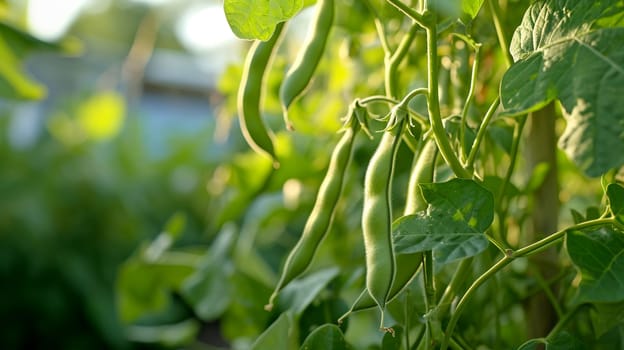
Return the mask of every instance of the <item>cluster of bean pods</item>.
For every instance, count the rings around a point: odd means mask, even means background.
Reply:
[[[274,148],[272,136],[262,120],[261,105],[262,90],[266,73],[270,67],[272,58],[277,49],[279,40],[286,22],[282,22],[277,25],[274,34],[267,42],[256,41],[249,50],[243,72],[243,77],[238,95],[238,112],[241,128],[246,141],[256,152],[265,153],[273,159],[276,168],[279,164]],[[316,5],[318,9],[312,23],[312,28],[294,63],[286,74],[285,78],[280,88],[280,96],[286,127],[292,131],[293,127],[288,119],[288,108],[303,92],[310,82],[323,55],[334,17],[334,0],[319,0]]]
[[[391,187],[397,151],[410,119],[407,104],[412,95],[391,109],[386,127],[366,170],[364,185],[364,201],[361,225],[366,255],[366,287],[350,309],[338,322],[342,322],[351,312],[378,307],[381,313],[380,328],[392,332],[391,328],[385,327],[383,317],[386,304],[397,296],[405,288],[418,272],[422,263],[422,253],[395,255],[391,233],[393,216],[392,212]],[[336,206],[341,196],[345,173],[349,164],[355,138],[360,130],[367,131],[367,109],[356,99],[351,105],[346,117],[342,136],[333,150],[328,168],[317,195],[315,203],[299,240],[287,257],[278,282],[265,309],[271,310],[281,290],[292,281],[303,274],[310,264],[320,244],[329,231]],[[267,154],[278,164],[271,134],[262,121],[260,103],[264,77],[283,31],[284,23],[280,23],[271,38],[265,42],[257,42],[251,47],[244,69],[238,103],[240,122],[244,137],[254,150]],[[289,106],[300,96],[309,84],[323,55],[334,17],[334,0],[319,0],[309,35],[292,66],[286,74],[279,93],[287,128],[293,129],[287,115]],[[413,214],[426,208],[418,184],[432,181],[437,150],[435,142],[428,139],[416,154],[410,177],[404,215]]]

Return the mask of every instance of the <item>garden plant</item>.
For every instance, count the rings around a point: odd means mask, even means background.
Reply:
[[[349,349],[343,335],[346,321],[357,311],[371,309],[383,335],[382,349],[472,348],[481,344],[496,348],[534,349],[545,343],[548,349],[621,347],[621,324],[624,314],[624,191],[617,170],[624,162],[624,106],[621,98],[624,75],[624,32],[624,4],[620,1],[478,1],[346,1],[320,0],[311,5],[300,1],[225,1],[225,12],[236,35],[255,40],[248,53],[238,95],[238,113],[245,138],[253,149],[271,158],[276,172],[280,172],[280,150],[262,118],[262,97],[275,92],[267,87],[273,56],[286,55],[278,49],[289,19],[307,5],[316,7],[306,39],[278,86],[286,129],[296,134],[301,119],[314,118],[323,106],[306,101],[310,95],[328,93],[327,84],[342,84],[338,89],[344,102],[343,126],[309,216],[298,241],[281,267],[281,275],[266,307],[269,311],[282,301],[281,314],[254,344],[254,348],[288,347],[307,307],[288,290],[313,262],[325,236],[332,233],[332,216],[361,216],[361,232],[364,250],[362,294],[346,301],[354,304],[338,320],[329,317],[303,340],[302,349]],[[563,189],[569,199],[582,186],[578,180],[603,191],[587,208],[560,207],[572,210],[567,218],[559,209]],[[340,202],[354,198],[342,192],[350,167],[359,167],[359,176],[351,176],[349,190],[361,192],[361,212],[345,212]],[[352,78],[334,82],[331,70],[315,75],[318,66],[339,57],[350,64],[336,69],[354,69]],[[340,268],[333,274],[309,271],[307,286],[325,283],[345,272]],[[371,148],[354,166],[350,161],[356,140]],[[510,334],[516,329],[527,338],[522,346]],[[332,57],[338,41],[342,47]],[[329,315],[336,311],[324,306]],[[352,281],[341,282],[346,289]]]
[[[157,239],[139,250],[122,268],[118,282],[121,315],[138,330],[149,326],[145,315],[166,309],[169,292],[174,292],[173,304],[192,310],[172,318],[178,321],[169,343],[192,342],[201,322],[216,322],[229,346],[236,349],[611,349],[624,347],[624,192],[622,171],[624,150],[624,2],[579,0],[386,0],[280,0],[262,1],[224,0],[224,10],[234,34],[251,41],[246,60],[226,71],[219,86],[225,98],[219,114],[224,125],[239,126],[249,149],[218,166],[207,186],[216,198],[210,222],[215,238],[207,253],[174,245],[177,230],[175,220]],[[138,285],[138,276],[151,275],[150,283]],[[304,27],[305,39],[295,30]]]

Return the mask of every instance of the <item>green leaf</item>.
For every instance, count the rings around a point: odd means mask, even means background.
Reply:
[[[163,232],[147,245],[139,248],[138,252],[123,263],[117,277],[117,289],[119,297],[118,305],[122,321],[131,322],[144,315],[161,311],[169,304],[171,292],[179,291],[183,283],[196,269],[200,262],[201,256],[189,253],[173,252],[168,250],[183,231],[184,223],[181,214],[176,213],[168,221]]]
[[[254,338],[267,327],[268,322],[274,314],[267,312],[263,307],[273,290],[273,285],[267,286],[258,280],[256,276],[247,274],[246,271],[237,271],[231,277],[227,284],[231,284],[232,291],[231,300],[244,301],[230,303],[226,311],[219,321],[223,334],[226,339],[232,339],[244,337],[250,338]]]
[[[144,249],[143,254],[144,259],[151,262],[155,261],[166,251],[171,247],[175,240],[179,238],[184,229],[186,222],[186,218],[183,213],[177,212],[168,220],[163,231]]]
[[[496,119],[498,120],[493,120],[487,128],[487,137],[496,145],[502,149],[508,154],[510,154],[512,149],[514,128],[512,124],[508,123],[507,119]]]
[[[597,219],[601,216],[601,212],[599,208],[595,206],[590,206],[586,208],[585,220],[592,220]]]
[[[22,70],[22,66],[20,58],[14,53],[6,41],[0,35],[0,97],[22,100],[35,100],[43,98],[46,94],[46,88],[42,85],[30,79]]]
[[[165,225],[165,229],[164,231],[168,233],[173,239],[179,238],[183,232],[186,225],[186,215],[182,212],[175,212],[169,219]]]
[[[78,54],[81,50],[79,43],[74,40],[67,40],[56,43],[43,41],[1,20],[0,21],[0,97],[19,100],[37,100],[43,98],[46,94],[46,87],[28,77],[23,68],[23,63],[27,55],[36,51],[51,51],[62,52],[70,54]]]
[[[624,223],[624,187],[618,184],[613,183],[608,185],[606,193],[609,200],[609,204],[611,211],[618,221]]]
[[[596,337],[600,337],[608,332],[616,326],[624,324],[624,301],[619,303],[597,303],[593,304],[594,308],[591,313],[591,318],[594,329],[596,333]]]
[[[293,338],[293,323],[292,315],[288,312],[281,314],[257,339],[251,346],[251,350],[266,350],[285,349],[283,350],[295,349]]]
[[[483,0],[447,0],[445,1],[436,1],[431,3],[432,9],[433,9],[443,16],[447,16],[453,18],[461,18],[463,22],[467,22],[471,20],[476,17],[483,3]]]
[[[568,333],[564,331],[565,332],[557,333],[553,338],[542,338],[532,339],[526,342],[519,347],[518,350],[536,350],[540,349],[553,350],[582,350],[586,348],[580,341]],[[541,345],[544,343],[545,347]]]
[[[546,162],[541,162],[535,166],[530,177],[528,182],[525,188],[525,193],[531,193],[537,190],[543,183],[550,171],[550,164]]]
[[[510,50],[516,62],[504,75],[501,85],[501,101],[507,115],[516,115],[536,110],[557,98],[561,101],[567,122],[566,129],[559,141],[559,145],[581,170],[590,176],[598,176],[610,169],[624,164],[624,152],[612,152],[616,149],[624,149],[624,125],[621,121],[624,101],[621,97],[621,87],[624,83],[624,46],[612,44],[624,41],[624,28],[603,27],[607,24],[613,26],[612,14],[618,11],[619,1],[614,0],[597,2],[589,1],[550,0],[536,2],[529,7],[520,26],[516,30],[512,40]]]
[[[184,346],[190,344],[196,337],[200,329],[200,323],[193,319],[189,319],[175,324],[154,326],[135,326],[137,325],[128,326],[126,331],[127,333],[128,339],[134,342],[149,343],[157,343],[170,348]]]
[[[584,216],[581,213],[574,209],[570,209],[574,224],[578,224],[584,221],[586,221]]]
[[[83,49],[81,43],[74,38],[67,38],[61,41],[55,42],[50,42],[41,40],[22,30],[0,19],[0,37],[2,37],[11,48],[14,53],[19,57],[23,57],[33,52],[40,51],[46,51],[61,52],[70,55],[76,55],[81,53]]]
[[[305,340],[299,350],[346,350],[351,348],[346,342],[343,334],[339,327],[333,324],[325,324],[315,329]]]
[[[460,179],[454,179],[444,183],[420,184],[425,199],[429,204],[429,208],[426,212],[422,212],[400,218],[393,225],[393,235],[397,254],[405,254],[433,250],[435,259],[439,263],[446,263],[478,254],[488,246],[488,240],[484,233],[493,221],[494,205],[493,194],[472,180]]]
[[[183,281],[195,270],[195,262],[186,258],[186,256],[172,255],[163,255],[158,262],[147,262],[137,258],[131,258],[122,265],[118,275],[117,288],[119,299],[118,305],[121,319],[126,322],[131,322],[144,315],[164,310],[169,302],[170,293],[179,289]]]
[[[345,300],[338,295],[340,293],[323,293],[323,295],[319,296],[314,302],[310,304],[300,316],[297,316],[298,320],[299,338],[302,342],[315,330],[320,326],[326,324],[335,324],[337,321],[349,308]],[[340,323],[340,328],[344,330],[348,329],[348,319],[346,319],[347,322]]]
[[[499,195],[502,190],[505,183],[504,179],[500,177],[491,175],[484,176],[482,185],[489,191],[494,194]],[[505,191],[504,195],[510,198],[518,196],[521,192],[513,183],[507,182],[505,187]]]
[[[537,338],[539,339],[532,339],[522,344],[517,350],[537,350],[541,348],[545,348],[544,347],[540,345],[545,344],[546,344],[546,340],[542,338]]]
[[[567,233],[566,240],[566,248],[573,263],[579,269],[582,278],[578,288],[578,293],[576,297],[576,302],[618,302],[624,300],[624,233],[615,230],[613,226],[606,225],[591,231],[572,231]]]
[[[228,257],[236,238],[234,227],[227,225],[221,231],[200,264],[198,269],[185,281],[180,290],[182,296],[193,308],[196,314],[204,321],[210,321],[219,318],[229,305],[232,293],[232,287],[229,278],[233,271],[233,262]]]
[[[467,15],[472,19],[476,17],[476,16],[480,10],[484,1],[485,0],[462,0],[462,12]]]
[[[280,310],[292,310],[295,315],[300,315],[314,300],[317,296],[326,286],[332,280],[339,274],[339,268],[328,268],[309,275],[301,279],[296,280],[288,284],[280,294],[278,301],[278,306]]]
[[[303,0],[267,0],[263,1],[251,0],[224,0],[224,8],[227,20],[235,35],[243,39],[257,39],[265,41],[271,37],[277,24],[291,18],[301,10],[303,6]]]

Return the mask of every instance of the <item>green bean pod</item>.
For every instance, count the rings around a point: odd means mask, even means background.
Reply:
[[[437,145],[434,138],[429,138],[422,148],[419,155],[415,158],[408,183],[408,192],[404,211],[404,215],[410,215],[427,209],[428,204],[424,199],[419,185],[423,183],[429,183],[433,182],[435,164],[438,152]]]
[[[283,109],[284,120],[288,129],[293,129],[288,117],[288,108],[303,92],[309,84],[323,55],[333,22],[335,9],[334,8],[334,0],[319,0],[317,3],[317,11],[314,17],[311,29],[302,48],[300,50],[293,64],[286,74],[284,81],[280,88],[280,97]]]
[[[278,162],[274,148],[272,137],[264,123],[261,116],[261,99],[264,80],[283,30],[284,22],[282,22],[277,25],[274,33],[268,41],[255,41],[249,51],[244,66],[241,83],[238,93],[238,112],[241,130],[246,141],[253,150],[262,154],[268,154],[277,166]]]
[[[408,285],[414,278],[420,269],[422,261],[422,253],[415,253],[413,254],[404,254],[396,255],[396,273],[394,281],[390,290],[388,299],[386,303],[388,303],[395,299]],[[364,288],[349,310],[338,319],[338,323],[341,324],[351,313],[364,310],[370,309],[378,306],[375,301],[371,296],[367,288]]]
[[[362,227],[366,256],[366,287],[370,295],[381,311],[381,324],[380,328],[385,329],[383,322],[385,308],[396,273],[395,259],[391,233],[392,216],[391,205],[391,184],[397,151],[401,140],[401,136],[405,121],[408,116],[406,110],[402,108],[395,108],[392,112],[388,123],[388,127],[384,133],[377,148],[370,161],[366,171],[364,187],[364,199],[362,219]]]
[[[435,166],[435,162],[437,154],[437,147],[434,140],[430,139],[423,147],[419,154],[416,154],[410,176],[405,210],[403,215],[410,215],[426,209],[427,203],[425,202],[418,184],[432,182]],[[410,254],[402,254],[396,255],[396,275],[389,294],[389,302],[398,296],[416,276],[422,263],[422,252]],[[365,288],[347,312],[339,318],[338,322],[342,323],[344,319],[354,312],[369,309],[378,305],[368,292],[367,288]]]
[[[329,230],[335,208],[342,191],[344,176],[350,160],[352,147],[356,134],[360,128],[360,124],[351,107],[347,124],[343,134],[332,153],[327,171],[319,189],[313,209],[307,220],[302,234],[298,242],[289,254],[283,267],[280,279],[265,309],[271,310],[278,293],[291,281],[303,273],[310,264],[317,249]]]

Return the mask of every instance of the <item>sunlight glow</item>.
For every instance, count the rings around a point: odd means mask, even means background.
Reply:
[[[53,41],[58,39],[63,36],[75,19],[84,8],[90,4],[93,0],[65,0],[61,1],[39,0],[30,0],[28,3],[28,15],[27,19],[31,33],[44,40],[49,40]]]
[[[236,40],[235,36],[232,32],[227,22],[222,6],[215,4],[212,5],[192,6],[185,11],[176,26],[176,34],[183,45],[189,50],[197,52],[203,52],[215,49],[223,46]]]

